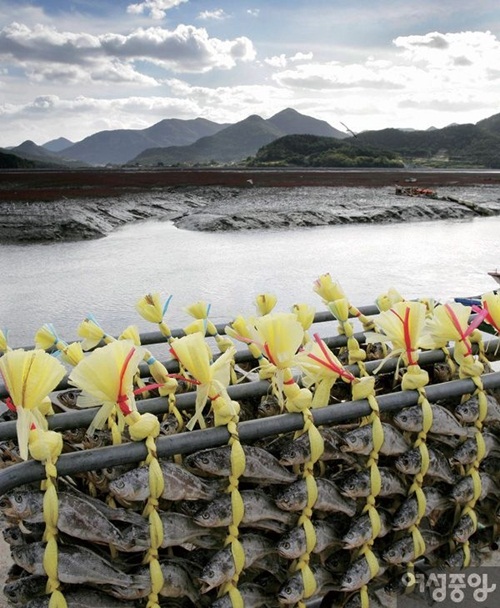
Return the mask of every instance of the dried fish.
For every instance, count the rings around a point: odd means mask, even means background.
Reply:
[[[254,446],[244,446],[245,460],[245,468],[242,477],[247,481],[257,482],[261,485],[275,483],[287,484],[296,480],[297,476],[281,465],[277,459],[264,449]],[[185,458],[186,465],[192,469],[219,476],[229,476],[231,471],[231,446],[223,446],[204,450],[190,455]]]
[[[318,492],[318,496],[314,506],[315,510],[327,512],[341,512],[351,516],[355,515],[356,509],[356,503],[352,500],[343,496],[334,482],[327,479],[319,478],[316,481]],[[279,508],[288,511],[301,511],[307,505],[307,488],[305,480],[301,479],[293,483],[279,493],[276,499],[276,503]]]
[[[371,425],[365,425],[349,431],[342,435],[343,444],[340,448],[346,452],[351,452],[359,454],[369,455],[373,448],[373,437]],[[380,454],[387,455],[396,455],[401,454],[408,450],[410,446],[408,442],[397,428],[388,423],[382,423],[384,436],[384,440],[380,450]]]

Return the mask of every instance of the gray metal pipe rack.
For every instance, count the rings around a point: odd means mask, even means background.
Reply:
[[[125,444],[89,449],[61,455],[57,463],[58,474],[63,476],[143,461],[148,454],[143,442]],[[170,436],[159,437],[156,442],[158,455],[165,458],[178,454],[188,454],[199,450],[228,444],[229,435],[225,427],[191,431]],[[262,438],[298,430],[303,427],[303,418],[301,414],[286,413],[268,418],[239,422],[239,436],[244,444]],[[312,411],[315,425],[338,424],[353,421],[369,414],[371,410],[366,399],[332,404]],[[45,468],[40,462],[31,460],[0,469],[0,496],[19,486],[45,479]],[[473,392],[477,387],[471,379],[462,379],[426,386],[426,393],[430,401],[459,397]],[[96,407],[87,409],[48,416],[49,428],[60,431],[88,427],[96,412]],[[396,411],[416,404],[419,396],[418,391],[398,391],[378,396],[380,412]],[[237,400],[265,395],[269,390],[269,381],[254,381],[228,387],[231,398]],[[137,406],[139,411],[161,415],[167,411],[168,403],[167,398],[158,397],[138,401]],[[419,363],[423,367],[444,361],[446,356],[442,350],[420,352]],[[195,392],[176,395],[176,404],[179,410],[193,409],[195,402]],[[0,423],[0,442],[15,438],[16,434],[15,421]],[[484,389],[500,389],[500,371],[482,375]],[[148,345],[165,343],[167,339],[158,331],[141,335],[141,344]],[[500,340],[492,339],[485,343],[486,353],[495,359],[500,346]],[[346,345],[345,335],[323,338],[330,347],[334,348]],[[380,373],[394,373],[398,361],[393,357],[383,363]],[[321,323],[335,320],[330,312],[316,313],[314,323]],[[371,373],[382,364],[380,360],[366,362],[366,370]],[[367,316],[378,313],[377,307],[360,307],[360,311]],[[249,353],[239,351],[236,356],[239,362],[253,360]],[[173,360],[164,363],[170,373],[178,370],[177,362]],[[307,601],[308,608],[317,608],[321,602],[321,598]],[[144,363],[140,365],[141,376],[149,376],[149,370]],[[355,365],[346,367],[353,375],[358,375],[360,369]],[[62,390],[69,387],[66,377],[55,390]],[[0,384],[0,399],[7,397],[6,388]],[[363,332],[354,335],[361,344],[366,340]],[[182,330],[174,330],[171,335],[183,336]],[[223,334],[225,325],[217,325],[218,332]]]

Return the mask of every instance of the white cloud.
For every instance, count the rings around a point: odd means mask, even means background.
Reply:
[[[290,62],[294,63],[312,60],[313,56],[313,52],[305,53],[301,52],[297,52],[292,56],[288,56],[284,53],[274,56],[265,58],[263,62],[272,67],[279,68],[285,68],[288,64]]]
[[[403,85],[384,71],[378,71],[359,64],[342,65],[336,62],[320,63],[302,64],[290,69],[276,73],[272,78],[278,84],[285,87],[320,90],[325,89],[357,89],[361,88],[374,89],[401,89]]]
[[[278,68],[282,68],[286,67],[287,63],[287,58],[285,54],[284,53],[278,56],[268,57],[264,59],[264,62],[272,67]]]
[[[228,18],[230,16],[222,9],[216,9],[211,11],[209,10],[202,11],[198,16],[199,19],[204,20],[223,20]]]
[[[97,36],[83,33],[63,32],[41,24],[32,28],[25,25],[15,23],[0,30],[0,57],[14,65],[22,67],[30,77],[39,81],[46,79],[54,81],[59,73],[61,82],[73,81],[83,75],[84,80],[106,80],[105,75],[108,71],[110,83],[121,81],[155,85],[155,80],[145,73],[141,73],[137,66],[140,61],[147,62],[175,72],[206,72],[216,68],[229,70],[240,61],[252,61],[255,56],[255,50],[251,41],[246,36],[227,40],[210,37],[205,29],[187,25],[179,25],[173,30],[158,27],[140,28],[126,35],[110,33]]]
[[[21,142],[19,133],[29,133],[29,138],[41,144],[55,137],[64,136],[73,141],[77,141],[100,130],[125,128],[138,129],[146,128],[163,119],[172,117],[189,119],[202,114],[200,107],[188,99],[181,99],[170,97],[133,97],[110,99],[103,99],[81,96],[74,99],[65,99],[55,95],[43,95],[26,104],[0,104],[0,129],[3,135],[1,145],[17,145]]]
[[[446,33],[433,32],[425,35],[416,35],[396,38],[394,42],[395,46],[403,50],[403,57],[414,64],[426,66],[432,69],[445,69],[451,72],[455,68],[459,70],[464,67],[471,67],[475,70],[493,69],[500,64],[500,43],[494,34],[488,31],[482,32],[468,32]]]
[[[167,11],[184,3],[190,0],[146,0],[143,2],[127,5],[127,12],[133,14],[149,14],[150,17],[156,20],[162,20],[166,15]]]
[[[247,9],[247,14],[253,17],[258,17],[260,13],[260,9],[256,8],[254,9]]]
[[[290,57],[290,61],[293,62],[305,61],[309,61],[313,59],[313,53],[311,52],[305,53],[301,52],[297,52],[296,54]]]

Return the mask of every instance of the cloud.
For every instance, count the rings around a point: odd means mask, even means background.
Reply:
[[[210,11],[208,10],[203,11],[198,15],[198,19],[205,20],[223,20],[228,18],[230,16],[222,9],[218,9]]]
[[[358,64],[342,65],[336,62],[316,63],[298,65],[292,69],[285,70],[272,75],[273,80],[281,86],[293,88],[312,89],[318,90],[325,89],[357,89],[361,88],[390,90],[404,88],[400,81],[381,71]]]
[[[77,141],[100,130],[125,128],[140,129],[145,128],[167,117],[174,117],[188,119],[202,114],[200,107],[188,99],[181,99],[170,97],[134,97],[107,99],[79,96],[74,99],[65,99],[55,95],[42,95],[25,104],[0,104],[0,128],[3,134],[4,145],[16,145],[20,143],[20,133],[30,133],[29,138],[41,144],[57,136],[64,136],[73,141]]]
[[[38,25],[32,28],[18,23],[14,23],[0,30],[0,58],[24,69],[30,77],[39,81],[45,79],[53,81],[60,75],[61,82],[69,82],[81,77],[85,80],[106,81],[105,72],[109,73],[109,82],[134,82],[154,85],[156,80],[137,68],[140,62],[146,62],[174,72],[207,72],[213,69],[231,69],[238,62],[252,61],[255,57],[255,50],[251,41],[245,37],[238,37],[231,40],[226,40],[210,37],[205,29],[187,25],[179,25],[173,30],[158,27],[140,28],[126,35],[111,33],[96,36],[84,33],[62,32],[44,25]]]
[[[263,62],[272,67],[279,68],[283,68],[287,66],[289,62],[294,63],[304,61],[310,61],[313,57],[313,52],[306,53],[298,52],[289,57],[283,53],[278,56],[266,57]]]
[[[260,9],[256,8],[254,9],[247,9],[246,13],[251,16],[254,17],[258,17],[260,13]]]
[[[483,70],[500,65],[500,43],[494,34],[489,31],[465,31],[467,32],[445,33],[434,32],[423,35],[403,36],[396,38],[393,42],[396,47],[403,50],[403,58],[413,63],[428,66],[434,69],[447,69],[471,67],[475,70]]]
[[[286,67],[287,63],[288,63],[286,55],[284,53],[278,56],[266,57],[263,62],[272,67],[278,68],[282,68]]]
[[[190,0],[146,0],[146,1],[134,4],[127,5],[127,12],[131,14],[149,14],[150,17],[156,20],[162,20],[166,15],[167,11],[184,3]]]

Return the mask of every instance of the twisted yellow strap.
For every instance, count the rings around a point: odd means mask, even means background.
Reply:
[[[149,564],[151,587],[146,608],[159,608],[159,595],[164,583],[164,578],[158,558],[161,545],[163,541],[163,525],[158,512],[159,501],[164,489],[164,480],[160,465],[158,461],[155,439],[160,434],[160,425],[158,419],[152,414],[148,413],[140,414],[136,411],[132,411],[124,418],[128,425],[130,437],[134,441],[145,441],[148,452],[145,463],[148,467],[149,495],[142,515],[148,518],[150,537],[150,545],[143,560],[144,564]]]
[[[243,475],[246,464],[246,459],[243,447],[240,443],[238,429],[239,412],[240,408],[238,403],[230,400],[226,393],[224,397],[220,395],[212,396],[212,406],[214,413],[214,426],[226,426],[230,435],[229,444],[231,448],[231,470],[226,491],[231,497],[232,520],[228,528],[228,534],[225,540],[225,545],[230,545],[234,566],[234,573],[231,579],[220,587],[218,596],[228,593],[232,608],[244,608],[244,601],[237,586],[241,574],[245,565],[245,555],[243,547],[239,539],[239,527],[244,516],[244,504],[239,489],[239,479]]]
[[[58,499],[56,486],[57,472],[56,463],[63,446],[62,437],[58,432],[34,429],[29,432],[29,450],[33,458],[45,464],[46,478],[43,486],[45,490],[43,500],[43,515],[45,524],[44,539],[46,543],[43,559],[43,566],[48,578],[46,592],[52,594],[49,603],[49,608],[67,608],[66,600],[60,590],[60,582],[58,576],[58,552],[57,537],[58,533],[57,526],[59,511]]]

